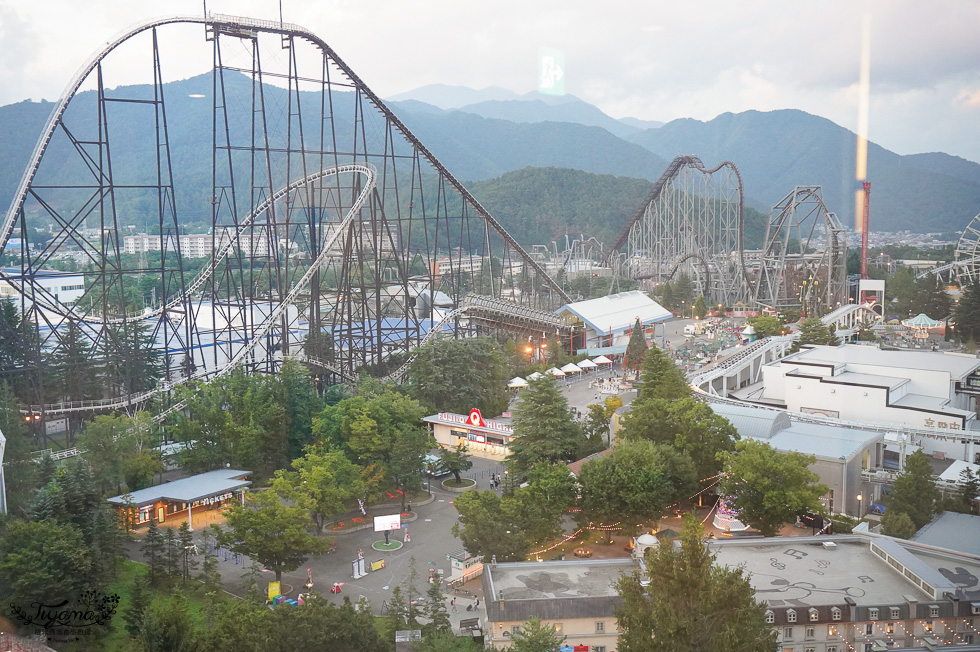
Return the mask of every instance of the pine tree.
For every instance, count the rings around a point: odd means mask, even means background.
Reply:
[[[660,399],[674,400],[690,396],[691,390],[683,374],[665,352],[657,347],[652,347],[647,350],[642,367],[640,396],[633,402]]]
[[[889,511],[904,512],[909,515],[917,530],[930,521],[936,512],[936,505],[941,497],[932,475],[932,468],[927,456],[918,450],[906,458],[905,468],[895,481],[892,490],[884,500]]]
[[[623,360],[623,368],[633,370],[640,369],[644,361],[647,349],[647,344],[645,338],[641,321],[637,318],[633,327]]]
[[[423,626],[423,636],[435,631],[451,631],[451,623],[440,581],[437,578],[432,580],[426,594],[427,599],[426,602],[425,615],[430,621],[427,625]]]
[[[99,398],[102,392],[100,384],[93,381],[100,376],[101,372],[96,362],[91,342],[76,322],[70,322],[57,333],[59,340],[56,347],[50,354],[48,366],[52,373],[51,381],[57,396],[67,400],[87,400]]]
[[[166,572],[166,547],[163,535],[160,531],[154,518],[151,516],[146,534],[140,549],[149,568],[149,581],[151,585],[158,586]]]
[[[622,634],[617,649],[623,652],[665,652],[679,650],[694,652],[713,652],[720,650],[735,652],[768,652],[774,649],[776,636],[771,626],[765,622],[765,605],[755,601],[754,590],[742,569],[718,566],[703,537],[703,529],[692,515],[687,516],[681,537],[681,548],[664,545],[646,551],[647,582],[636,572],[619,580],[616,587],[623,601],[615,610]]]
[[[388,605],[388,615],[391,625],[393,631],[405,630],[407,626],[407,610],[400,586],[396,585],[393,589]]]
[[[146,575],[141,572],[134,577],[129,606],[123,613],[123,618],[126,623],[125,627],[131,638],[137,638],[142,630],[145,614],[150,602],[151,597]]]
[[[961,485],[960,492],[960,497],[964,504],[968,513],[974,513],[976,510],[976,501],[979,494],[980,496],[980,474],[974,474],[970,468],[964,468],[960,474],[960,481]]]
[[[169,581],[181,574],[182,550],[179,545],[179,541],[177,535],[172,527],[167,527],[164,536],[165,555],[164,558],[165,571]]]
[[[706,302],[703,295],[699,295],[696,300],[694,304],[693,309],[694,316],[700,319],[704,318],[708,310]]]
[[[177,539],[178,551],[182,554],[183,558],[182,578],[185,583],[189,577],[189,573],[197,568],[198,563],[193,554],[192,549],[194,545],[193,540],[193,535],[186,521],[182,521],[177,534]]]
[[[514,410],[514,430],[516,437],[511,444],[511,454],[508,463],[513,473],[522,478],[535,464],[543,461],[552,463],[572,461],[584,438],[580,427],[571,417],[566,399],[557,387],[553,376],[546,375],[541,378],[529,381],[529,387],[522,392],[521,400]]]

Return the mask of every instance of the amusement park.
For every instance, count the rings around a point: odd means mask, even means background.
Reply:
[[[731,602],[681,627],[755,638],[738,649],[831,652],[898,648],[973,650],[980,641],[980,515],[980,356],[980,214],[973,218],[939,260],[886,268],[901,252],[871,244],[872,178],[860,169],[849,207],[820,186],[790,180],[767,210],[747,193],[737,158],[681,154],[646,172],[645,197],[624,216],[602,215],[613,237],[566,228],[551,243],[518,240],[514,217],[481,201],[418,134],[318,33],[297,23],[206,13],[146,21],[105,42],[75,73],[43,123],[0,225],[0,530],[0,590],[13,597],[0,613],[0,642],[30,650],[252,650],[291,641],[299,647],[430,652],[640,650],[663,633],[658,587],[714,592]],[[57,631],[27,609],[54,599],[103,610],[87,648],[75,622]],[[195,57],[202,74],[176,80],[167,67],[177,58]],[[716,639],[661,649],[733,649]]]

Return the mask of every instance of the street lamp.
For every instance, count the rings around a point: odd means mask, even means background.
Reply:
[[[859,509],[858,517],[859,519],[863,517],[863,513],[862,506],[863,495],[859,493],[856,497],[857,501],[858,501]]]

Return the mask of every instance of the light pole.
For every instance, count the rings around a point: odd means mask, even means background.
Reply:
[[[856,497],[858,504],[859,508],[858,513],[858,517],[859,519],[863,517],[863,513],[862,506],[863,495],[859,493]]]

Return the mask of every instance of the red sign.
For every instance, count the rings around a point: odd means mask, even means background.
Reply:
[[[487,427],[485,422],[479,409],[474,408],[469,412],[468,424],[472,426],[483,427]]]

